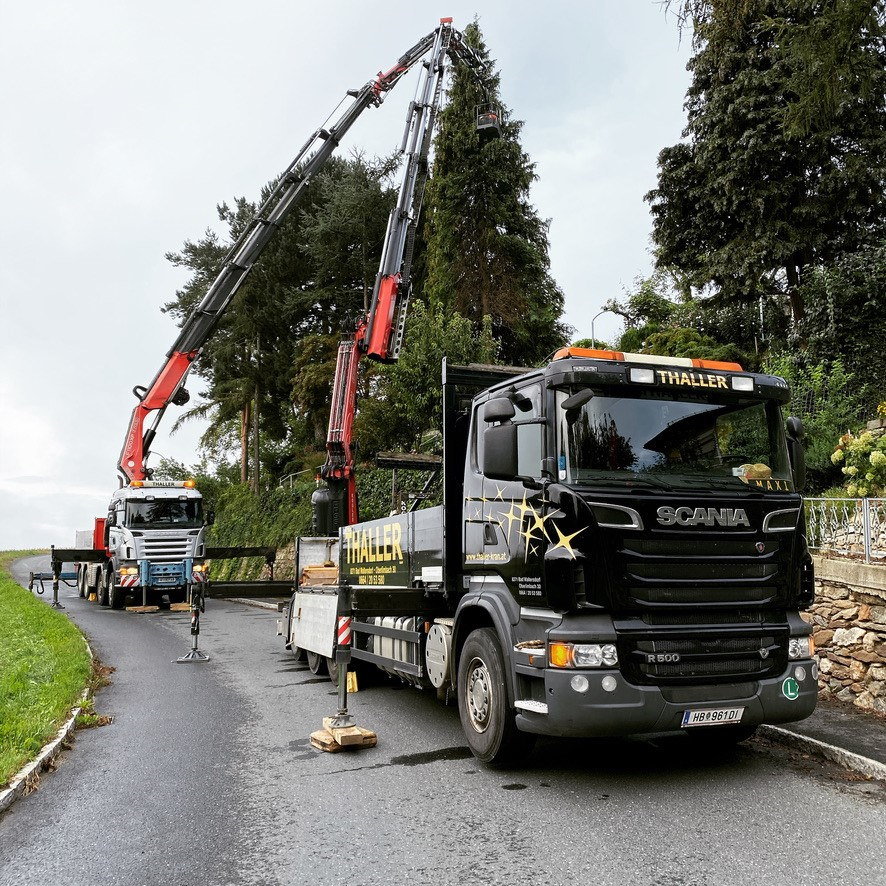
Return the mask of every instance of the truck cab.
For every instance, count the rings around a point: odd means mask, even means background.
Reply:
[[[667,732],[714,726],[740,736],[758,724],[802,719],[814,710],[818,685],[808,626],[798,612],[813,601],[812,564],[806,545],[801,488],[803,473],[800,423],[782,416],[789,389],[781,378],[743,372],[740,365],[564,348],[547,367],[496,385],[473,398],[463,477],[462,568],[465,591],[455,617],[476,604],[493,613],[511,669],[516,725],[525,732],[564,735],[606,735]]]
[[[171,604],[185,602],[189,584],[208,578],[204,562],[206,525],[202,498],[193,481],[135,481],[113,492],[104,528],[107,562],[99,566],[100,574],[91,577],[89,570],[97,567],[87,563],[82,581],[95,589],[97,602],[117,608],[124,606],[126,595],[134,595],[140,603],[160,602],[165,595]]]

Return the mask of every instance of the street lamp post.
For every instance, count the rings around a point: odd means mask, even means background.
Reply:
[[[592,318],[591,323],[591,339],[594,344],[594,347],[596,347],[596,339],[594,329],[594,325],[597,318],[602,315],[606,313],[615,313],[609,310],[605,309],[599,312]]]

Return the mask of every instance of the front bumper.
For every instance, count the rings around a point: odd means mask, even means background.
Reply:
[[[578,670],[549,668],[544,670],[545,699],[548,713],[524,710],[517,711],[517,726],[523,731],[554,736],[597,737],[674,732],[680,732],[683,714],[687,710],[743,707],[742,726],[798,721],[807,717],[814,711],[817,699],[817,670],[812,659],[792,661],[780,676],[751,683],[751,694],[737,686],[735,696],[731,696],[729,684],[698,688],[694,694],[691,689],[681,688],[678,701],[667,699],[668,690],[658,686],[635,685],[629,684],[618,670]],[[794,677],[798,665],[806,670],[805,680],[798,681],[799,693],[790,699],[783,689],[784,680]],[[578,672],[587,676],[590,684],[587,692],[579,693],[572,689],[570,681]],[[600,682],[609,674],[617,679],[615,691],[606,692]]]

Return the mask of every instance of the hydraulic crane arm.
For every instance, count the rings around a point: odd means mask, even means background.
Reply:
[[[416,229],[429,169],[428,159],[437,115],[441,105],[447,58],[452,57],[462,62],[483,82],[485,64],[464,41],[462,34],[451,27],[451,19],[442,19],[415,99],[410,105],[401,149],[406,161],[397,202],[390,215],[369,312],[353,338],[340,343],[333,387],[327,443],[327,457],[321,473],[328,487],[314,495],[315,531],[322,535],[334,534],[340,526],[356,523],[358,518],[353,431],[356,409],[359,361],[362,355],[380,362],[391,363],[398,359],[402,344],[411,285],[411,273]]]
[[[351,102],[330,128],[321,127],[314,132],[282,175],[255,217],[235,242],[224,259],[221,271],[197,306],[185,321],[160,370],[147,388],[137,387],[132,390],[139,401],[132,414],[118,463],[120,474],[128,481],[145,479],[147,472],[146,461],[158,426],[170,402],[181,405],[189,400],[184,384],[188,371],[261,253],[355,121],[367,107],[380,105],[386,94],[438,41],[442,30],[452,31],[445,19],[436,29],[416,43],[386,72],[381,72],[359,90],[350,91]],[[145,430],[146,421],[153,411],[157,413],[150,428]]]

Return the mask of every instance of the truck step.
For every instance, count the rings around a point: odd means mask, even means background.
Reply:
[[[518,710],[527,711],[533,713],[546,715],[548,712],[548,705],[543,702],[532,700],[518,700],[515,702],[515,706]]]

